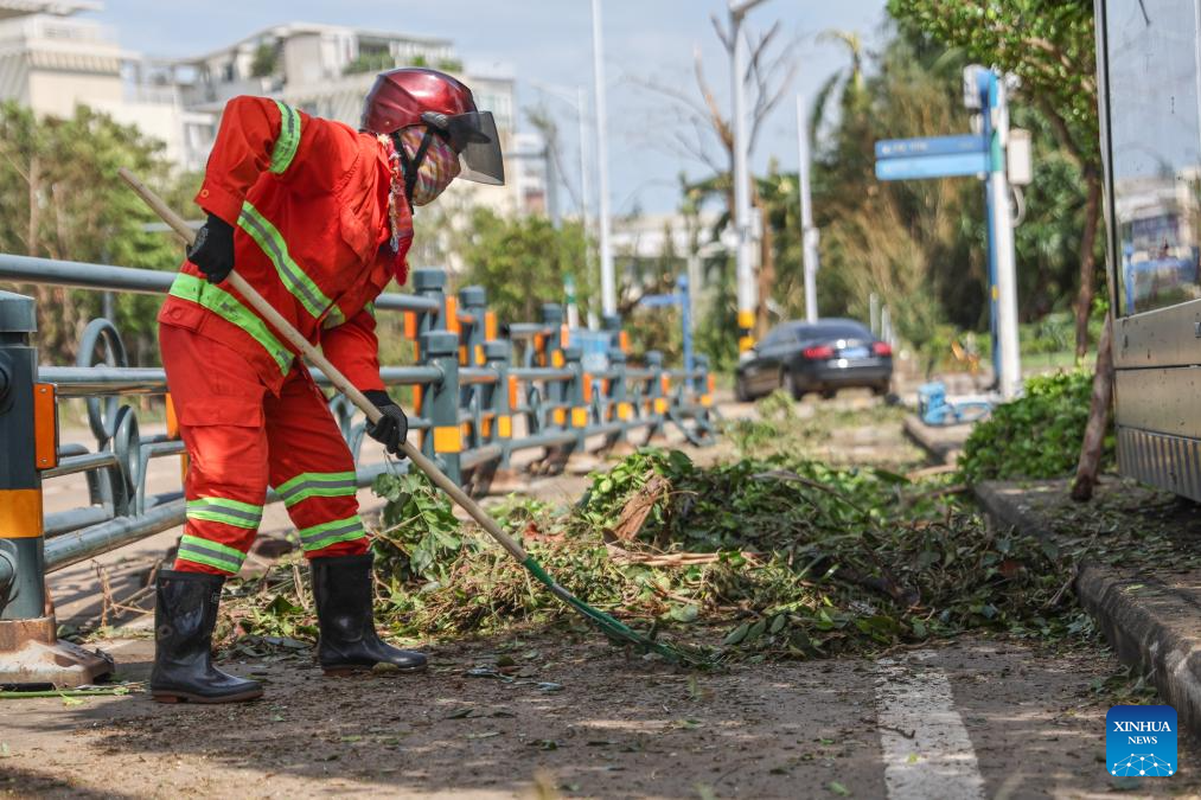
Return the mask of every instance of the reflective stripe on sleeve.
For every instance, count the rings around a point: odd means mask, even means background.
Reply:
[[[355,540],[366,536],[360,517],[356,515],[345,519],[332,521],[307,528],[300,529],[299,534],[302,547],[305,551],[318,550],[339,542]]]
[[[344,315],[340,308],[335,305],[330,310],[322,324],[323,329],[330,329],[342,325],[346,320]]]
[[[262,507],[230,499],[213,497],[202,497],[186,502],[186,515],[188,519],[213,521],[245,529],[256,529],[260,523],[263,511]]]
[[[248,201],[243,204],[238,220],[239,227],[252,237],[273,264],[283,284],[314,318],[319,318],[332,302],[293,259],[289,254],[286,242],[280,232]]]
[[[246,555],[234,548],[216,542],[185,534],[181,539],[177,554],[179,559],[206,565],[233,574],[239,572]]]
[[[282,374],[287,374],[294,355],[272,332],[264,321],[241,303],[237,298],[220,287],[196,276],[181,272],[176,277],[170,290],[171,295],[200,305],[240,328],[258,342],[278,365]]]
[[[299,146],[301,135],[301,119],[297,110],[276,100],[281,116],[280,134],[276,141],[271,157],[270,172],[281,175],[290,166]]]
[[[328,497],[353,496],[357,490],[356,473],[352,471],[332,473],[302,473],[274,488],[286,506],[290,507],[306,499],[313,497]]]

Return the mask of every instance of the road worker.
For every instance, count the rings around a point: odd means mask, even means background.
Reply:
[[[360,129],[314,117],[270,98],[236,97],[227,104],[196,202],[208,215],[160,313],[160,345],[169,388],[190,463],[185,483],[186,522],[173,569],[160,572],[157,579],[156,654],[150,689],[156,701],[220,703],[260,697],[262,684],[226,674],[211,666],[210,649],[221,588],[227,576],[238,573],[259,527],[269,485],[286,505],[309,563],[319,627],[318,661],[328,675],[388,664],[406,673],[426,668],[426,656],[396,648],[378,638],[372,616],[372,555],[358,510],[354,461],[322,394],[294,350],[224,281],[234,268],[381,410],[383,417],[366,432],[397,456],[408,432],[406,414],[388,395],[380,378],[373,301],[390,281],[406,282],[406,255],[413,235],[412,208],[433,201],[455,177],[491,184],[504,183],[500,146],[492,114],[477,109],[470,89],[455,79],[435,70],[408,68],[381,73],[366,99]]]

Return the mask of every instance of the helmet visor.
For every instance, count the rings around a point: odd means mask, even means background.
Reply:
[[[425,119],[440,128],[447,137],[451,145],[460,156],[461,171],[458,177],[484,184],[499,185],[504,184],[504,173],[503,160],[499,138],[492,113],[475,111],[451,116],[440,116],[436,123],[431,119]]]

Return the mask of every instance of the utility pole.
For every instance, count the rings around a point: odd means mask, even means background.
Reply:
[[[617,314],[617,306],[613,256],[611,248],[609,182],[607,152],[607,128],[603,55],[603,40],[601,19],[600,0],[591,0],[592,17],[597,145],[599,212],[599,233],[602,303],[603,314],[608,318]]]
[[[803,251],[804,283],[806,315],[806,322],[813,323],[818,322],[818,309],[816,289],[816,275],[819,268],[819,232],[813,222],[810,183],[810,167],[811,161],[809,135],[808,116],[805,112],[803,97],[799,93],[796,97],[796,105],[798,136],[799,164],[798,171]]]
[[[587,124],[586,113],[587,107],[584,86],[576,86],[576,106],[579,128],[580,184],[581,194],[581,221],[585,234],[589,233],[590,223],[590,207],[591,185],[589,174],[587,152]]]
[[[544,166],[544,176],[546,187],[546,195],[545,200],[547,208],[547,213],[553,228],[557,229],[561,228],[561,217],[558,196],[558,182],[559,178],[552,149],[552,142],[548,140],[544,144],[543,156]]]
[[[983,134],[987,144],[989,169],[986,184],[986,194],[990,250],[990,291],[995,329],[994,344],[994,368],[997,373],[998,387],[1003,398],[1015,398],[1021,386],[1021,373],[1018,324],[1016,264],[1006,155],[1009,133],[1009,117],[1005,79],[994,70],[981,67],[969,67],[975,77],[983,126]]]
[[[748,352],[754,345],[756,289],[751,249],[753,245],[750,215],[749,180],[747,161],[747,146],[745,81],[746,61],[745,43],[742,34],[742,23],[747,13],[765,0],[729,0],[731,58],[733,154],[733,176],[735,195],[734,226],[737,239],[736,266],[739,343],[740,355]]]
[[[587,104],[584,86],[576,85],[576,108],[579,126],[579,136],[581,223],[585,245],[585,269],[592,275],[593,259],[592,249],[588,240],[591,234],[590,214],[591,194],[591,183],[589,175],[587,141]],[[595,297],[593,299],[591,314],[595,317]]]

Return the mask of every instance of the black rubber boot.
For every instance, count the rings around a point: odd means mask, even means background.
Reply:
[[[373,621],[371,571],[374,556],[369,554],[311,559],[313,594],[318,614],[320,633],[317,659],[327,675],[342,675],[361,670],[368,670],[378,664],[389,664],[403,672],[414,672],[426,669],[427,659],[423,654],[399,649],[382,641],[376,633]]]
[[[238,678],[216,669],[211,664],[211,643],[224,576],[201,573],[165,570],[158,574],[156,589],[156,655],[150,683],[152,698],[159,702],[229,703],[256,699],[263,694],[262,685],[256,681]]]

